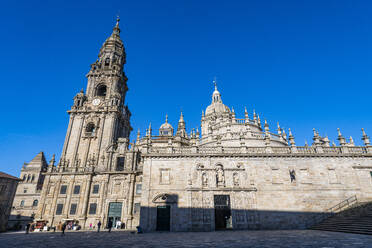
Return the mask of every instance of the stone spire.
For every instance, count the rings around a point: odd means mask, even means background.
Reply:
[[[351,146],[355,146],[354,140],[353,140],[352,136],[350,136],[349,141],[349,145]]]
[[[181,110],[180,118],[179,120],[177,129],[176,136],[185,137],[186,137],[186,125],[184,119],[184,117],[182,112]]]
[[[140,129],[138,129],[137,133],[137,137],[136,142],[138,145],[140,141]]]
[[[279,122],[277,122],[277,128],[278,126],[277,131],[279,136],[283,135],[282,134],[282,130],[280,126]]]
[[[295,142],[294,137],[292,133],[290,127],[289,130],[289,141],[291,146],[294,147],[295,146]]]
[[[341,146],[344,146],[346,144],[346,140],[345,139],[342,135],[339,128],[337,128],[338,134],[338,139]]]
[[[245,122],[248,123],[249,123],[249,118],[247,109],[246,106],[244,112],[245,118]]]
[[[49,166],[54,166],[55,162],[55,154],[53,154],[52,158],[49,163]]]
[[[264,125],[265,129],[265,133],[268,133],[269,131],[269,126],[266,120],[265,119],[265,124]]]
[[[313,142],[314,140],[313,144],[315,145],[319,145],[321,144],[319,134],[316,130],[317,129],[313,128]]]
[[[150,121],[149,127],[147,131],[147,136],[151,136],[152,132],[151,123]]]
[[[261,122],[260,117],[261,116],[257,115],[257,123],[261,128]]]
[[[364,128],[360,129],[362,130],[362,136],[363,134],[362,139],[364,142],[365,146],[369,146],[370,144],[370,140],[366,133],[365,134]]]
[[[258,126],[257,117],[255,110],[253,110],[253,119],[256,125],[257,124]]]

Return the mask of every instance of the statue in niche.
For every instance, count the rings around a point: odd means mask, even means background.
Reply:
[[[102,164],[104,164],[105,158],[104,154],[102,154],[101,159]]]
[[[216,175],[216,180],[217,186],[224,186],[225,180],[224,173],[223,169],[221,165],[219,165],[217,166]]]
[[[78,167],[80,166],[81,161],[78,157],[75,161],[75,166]]]
[[[188,175],[188,185],[192,185],[192,178],[191,171]]]
[[[206,172],[203,172],[202,177],[202,185],[204,186],[208,186],[208,178]]]
[[[233,180],[234,186],[239,186],[239,177],[238,173],[234,173],[233,176]]]
[[[295,182],[296,180],[295,170],[293,169],[291,170],[289,170],[290,178],[291,182]]]

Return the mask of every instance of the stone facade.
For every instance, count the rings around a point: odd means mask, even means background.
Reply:
[[[46,171],[47,167],[47,163],[43,152],[39,152],[29,163],[25,163],[22,167],[20,177],[23,180],[18,184],[16,192],[10,217],[9,218],[8,227],[11,229],[23,229],[28,223],[33,222],[34,217],[37,211],[40,200],[41,192],[44,182],[45,177],[42,173]]]
[[[117,22],[111,35],[104,43],[95,62],[87,74],[88,82],[86,92],[82,91],[75,96],[72,108],[68,111],[70,119],[60,161],[56,164],[54,156],[46,170],[36,219],[47,221],[52,227],[63,221],[77,221],[84,229],[100,221],[105,225],[121,220],[129,230],[140,224],[145,231],[165,230],[176,231],[207,231],[219,229],[279,229],[304,228],[313,223],[316,216],[335,204],[351,196],[367,199],[372,197],[372,148],[368,136],[363,132],[364,146],[356,147],[352,139],[348,143],[339,130],[339,146],[331,145],[328,137],[321,137],[315,129],[312,146],[297,147],[290,129],[287,134],[278,124],[275,132],[271,132],[268,124],[254,111],[251,118],[245,108],[244,118],[238,119],[234,110],[224,105],[216,84],[211,103],[201,117],[201,131],[192,129],[190,133],[186,133],[186,120],[181,112],[176,131],[167,119],[157,132],[150,126],[142,137],[139,131],[135,142],[129,143],[131,113],[124,104],[127,90],[127,79],[124,73],[126,57]]]
[[[19,178],[15,177],[12,176],[2,172],[0,172],[0,232],[7,231],[8,221],[11,212],[13,200],[16,192],[17,185],[20,180]]]

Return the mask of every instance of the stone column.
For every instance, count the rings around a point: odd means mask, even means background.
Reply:
[[[88,176],[88,178],[85,189],[83,202],[83,206],[82,215],[84,219],[83,220],[84,222],[82,226],[84,229],[85,227],[87,217],[87,213],[88,209],[90,195],[92,179],[93,177],[93,172],[91,172]]]

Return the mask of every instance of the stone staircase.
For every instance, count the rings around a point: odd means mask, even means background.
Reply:
[[[327,231],[342,232],[364,234],[372,235],[372,199],[365,200],[361,201],[357,201],[356,197],[354,196],[342,202],[328,210],[324,215],[324,219],[319,222],[315,225],[309,229]]]

